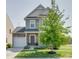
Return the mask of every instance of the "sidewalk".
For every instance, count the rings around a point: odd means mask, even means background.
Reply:
[[[71,58],[14,58],[17,59],[73,59]]]

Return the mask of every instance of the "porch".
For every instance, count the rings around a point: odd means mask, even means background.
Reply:
[[[26,33],[25,36],[27,45],[30,46],[35,46],[39,45],[38,33]]]

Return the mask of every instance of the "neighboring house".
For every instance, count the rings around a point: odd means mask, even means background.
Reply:
[[[8,15],[6,15],[6,43],[8,43],[12,45],[12,32],[14,29],[13,25]]]
[[[27,26],[23,27],[18,27],[14,30],[13,35],[13,47],[19,47],[32,46],[39,46],[40,44],[39,38],[38,37],[39,33],[39,29],[38,28],[39,24],[43,23],[42,22],[42,20],[40,16],[47,16],[48,12],[48,8],[43,7],[45,6],[40,5],[38,6],[29,14],[24,18],[25,22],[25,25]]]

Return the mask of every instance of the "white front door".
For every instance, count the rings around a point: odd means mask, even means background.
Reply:
[[[13,41],[14,39],[14,47],[25,47],[26,45],[26,41],[25,37],[14,37]]]

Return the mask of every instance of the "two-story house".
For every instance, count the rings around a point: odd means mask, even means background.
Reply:
[[[13,47],[19,47],[32,46],[39,46],[40,44],[39,38],[38,37],[40,30],[38,28],[39,24],[43,23],[42,22],[42,18],[39,16],[47,16],[48,12],[48,8],[43,7],[45,6],[39,5],[35,8],[35,9],[24,18],[25,22],[25,27],[18,27],[14,30],[13,35]]]

